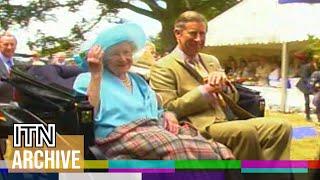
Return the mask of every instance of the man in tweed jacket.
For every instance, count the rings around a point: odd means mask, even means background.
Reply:
[[[238,98],[237,90],[231,84],[227,82],[225,74],[221,68],[218,60],[214,56],[198,53],[204,46],[205,39],[207,28],[207,20],[200,14],[193,11],[186,11],[176,20],[174,32],[178,45],[171,53],[160,60],[151,68],[151,74],[150,85],[162,99],[162,104],[167,110],[175,112],[179,120],[185,120],[190,121],[206,138],[211,138],[228,146],[233,152],[237,159],[289,159],[289,149],[291,137],[291,126],[281,120],[265,120],[262,118],[253,118],[254,116],[239,108],[235,104]],[[238,120],[252,118],[243,122]],[[237,121],[227,121],[236,119]]]

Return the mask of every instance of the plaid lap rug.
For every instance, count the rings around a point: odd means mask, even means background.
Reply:
[[[166,120],[162,121],[154,120],[140,120],[118,127],[109,135],[105,139],[96,139],[96,144],[105,154],[110,159],[161,159],[166,160],[189,159],[234,159],[232,152],[225,146],[217,142],[207,140],[200,135],[191,125],[187,123],[181,126],[170,122]]]

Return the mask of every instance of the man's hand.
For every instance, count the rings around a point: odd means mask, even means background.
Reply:
[[[101,47],[96,45],[91,48],[88,53],[87,60],[89,68],[89,71],[94,75],[98,75],[102,74],[103,70],[103,61],[104,53]]]
[[[209,74],[207,82],[204,86],[205,90],[209,93],[221,92],[226,83],[226,75],[224,71],[215,71]]]

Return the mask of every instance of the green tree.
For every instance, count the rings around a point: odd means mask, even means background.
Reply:
[[[102,19],[106,17],[110,17],[109,20],[121,23],[123,21],[116,16],[120,9],[128,9],[161,22],[162,30],[159,35],[161,42],[160,50],[168,50],[174,47],[175,43],[173,32],[173,25],[176,18],[183,12],[187,10],[194,10],[200,12],[209,20],[210,20],[227,9],[236,4],[239,0],[95,0],[99,3],[98,8],[100,15],[93,21],[84,20],[72,29],[72,38],[76,41],[83,40],[83,34],[88,31]],[[89,0],[71,0],[64,2],[57,0],[32,0],[28,1],[24,4],[10,4],[10,0],[6,0],[4,1],[0,1],[0,24],[2,29],[6,29],[13,24],[18,24],[22,26],[27,26],[32,18],[33,19],[43,21],[47,20],[49,18],[53,19],[55,17],[49,12],[56,8],[67,7],[71,11],[76,12],[83,3]],[[144,7],[140,6],[142,2],[146,6]]]
[[[2,1],[0,0],[0,30],[8,30],[12,26],[23,27],[28,26],[31,21],[39,21],[44,22],[48,20],[55,20],[55,16],[50,12],[53,10],[59,8],[68,8],[69,12],[74,12],[78,11],[80,6],[82,5],[85,0],[69,1],[62,2],[55,0],[35,0],[22,2],[18,3],[17,1],[4,0]],[[65,38],[67,37],[59,38],[54,37],[50,36],[47,36],[43,33],[39,31],[38,33],[39,39],[32,41],[28,42],[28,46],[32,49],[36,48],[41,50],[41,55],[49,55],[59,51],[64,51],[69,49],[73,46],[71,42],[75,39]]]
[[[38,20],[43,22],[49,19],[54,19],[54,16],[49,12],[53,9],[67,7],[71,12],[75,12],[79,10],[78,8],[82,5],[85,0],[78,0],[76,1],[72,0],[62,3],[56,0],[37,0],[27,1],[24,3],[17,3],[17,1],[1,0],[0,3],[0,29],[6,30],[12,25],[16,25],[27,26],[31,20]]]
[[[193,10],[197,11],[201,13],[209,20],[213,19],[216,16],[236,4],[240,0],[96,0],[102,5],[107,6],[109,10],[117,10],[123,8],[129,9],[135,12],[146,16],[159,21],[162,26],[162,30],[160,33],[159,37],[161,40],[161,47],[159,47],[162,51],[172,49],[176,44],[174,39],[173,28],[174,22],[177,17],[183,12],[187,10]],[[135,1],[139,1],[144,3],[149,8],[143,8],[135,5]]]
[[[40,47],[40,54],[43,56],[50,56],[55,53],[65,51],[74,48],[74,43],[73,43],[68,39],[64,37],[63,38],[59,38],[45,35],[43,32],[38,32],[38,34],[39,38],[37,40],[33,41],[30,41],[26,44],[28,45],[30,49],[39,49]]]

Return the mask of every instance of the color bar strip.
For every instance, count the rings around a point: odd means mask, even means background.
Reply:
[[[109,160],[109,169],[117,168],[118,169],[158,169],[173,169],[175,168],[174,164],[175,165],[174,161],[170,160]]]
[[[0,173],[4,174],[8,174],[8,169],[0,169]],[[0,177],[0,179],[1,179],[1,178]]]
[[[107,169],[108,167],[108,161],[106,160],[85,160],[84,163],[84,168],[87,169]]]
[[[175,169],[158,168],[157,169],[149,168],[151,169],[147,168],[141,168],[137,169],[129,168],[128,169],[124,168],[117,168],[111,169],[111,168],[107,171],[110,173],[125,173],[123,172],[130,173],[134,173],[138,172],[143,173],[174,173],[175,171]]]
[[[241,171],[241,173],[308,173],[308,169],[306,168],[242,168]]]
[[[176,162],[175,160],[175,165],[176,169],[240,169],[241,167],[241,161],[237,160],[177,160]]]
[[[279,0],[279,4],[292,3],[320,3],[320,0]]]
[[[243,168],[308,168],[308,161],[299,161],[281,160],[243,160],[241,166]]]
[[[174,173],[166,173],[159,175],[160,174],[147,173],[143,173],[142,176],[142,180],[199,180],[197,179],[204,180],[224,180],[226,179],[224,171],[221,172],[211,171],[200,172],[196,171],[186,171],[180,172],[182,171],[178,171]]]
[[[311,169],[320,169],[320,161],[318,160],[314,160],[312,161],[308,161],[308,167]]]

